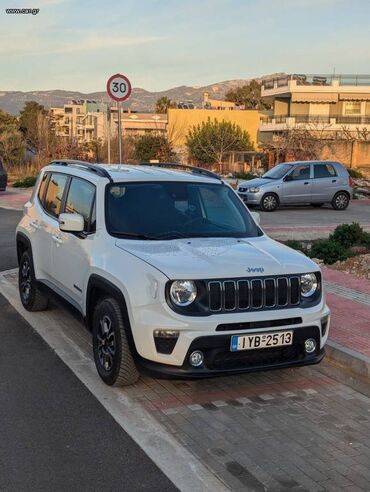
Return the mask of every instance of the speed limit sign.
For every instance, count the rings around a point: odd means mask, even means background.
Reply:
[[[129,98],[131,91],[131,84],[128,78],[121,74],[116,74],[111,76],[108,80],[107,85],[107,92],[110,97],[114,100],[118,102],[122,102]]]

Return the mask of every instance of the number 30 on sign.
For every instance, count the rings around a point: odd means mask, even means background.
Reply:
[[[115,74],[110,77],[107,83],[107,92],[110,97],[114,100],[120,102],[124,101],[130,97],[131,91],[131,84],[128,78],[121,74]]]

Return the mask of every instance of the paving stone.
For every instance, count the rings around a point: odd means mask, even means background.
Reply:
[[[190,404],[192,405],[187,405],[187,406],[190,410],[195,411],[201,410],[204,408],[201,405],[197,404]]]

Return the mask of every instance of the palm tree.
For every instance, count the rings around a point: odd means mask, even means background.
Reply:
[[[165,114],[170,106],[171,107],[172,107],[172,103],[170,99],[168,97],[164,96],[160,98],[159,98],[156,103],[155,112],[161,114]]]

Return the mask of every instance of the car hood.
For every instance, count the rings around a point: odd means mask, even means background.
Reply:
[[[249,187],[259,187],[264,186],[270,184],[276,180],[257,178],[255,178],[248,181],[243,182],[239,183],[238,187],[248,188]]]
[[[317,265],[304,255],[281,244],[265,236],[254,238],[199,238],[179,239],[167,241],[141,241],[120,239],[115,242],[117,247],[141,259],[159,270],[171,279],[198,279],[244,277],[263,275],[280,275],[312,272],[318,270]]]

